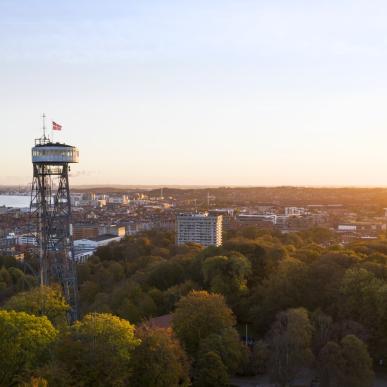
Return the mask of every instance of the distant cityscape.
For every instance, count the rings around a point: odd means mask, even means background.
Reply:
[[[253,227],[285,233],[301,231],[316,227],[322,227],[334,231],[340,243],[344,245],[353,241],[375,239],[387,230],[387,209],[366,200],[363,206],[353,205],[344,197],[344,203],[331,203],[328,188],[326,193],[327,203],[311,204],[315,191],[306,187],[294,206],[288,204],[292,199],[292,193],[296,188],[279,187],[271,190],[281,194],[271,202],[254,201],[246,195],[255,192],[259,196],[269,188],[257,188],[241,189],[235,188],[187,189],[165,188],[150,190],[141,189],[124,192],[120,189],[105,188],[100,192],[96,189],[71,192],[72,214],[72,226],[76,261],[83,262],[95,252],[97,248],[126,237],[150,230],[165,230],[175,233],[176,244],[198,243],[204,246],[218,246],[222,244],[222,234],[245,227]],[[36,230],[32,228],[30,220],[30,194],[26,188],[1,191],[0,200],[6,198],[9,204],[0,206],[0,252],[4,255],[11,255],[23,259],[24,254],[37,246]],[[353,200],[361,202],[362,194],[354,190]],[[306,197],[304,204],[300,203]],[[372,190],[366,194],[372,194]]]

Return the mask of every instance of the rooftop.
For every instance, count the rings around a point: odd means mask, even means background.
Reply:
[[[56,143],[50,142],[46,142],[48,143],[39,143],[35,144],[35,147],[68,147],[72,148],[72,146],[64,143],[54,142]]]
[[[91,239],[92,240],[96,241],[97,242],[98,242],[111,239],[117,238],[117,235],[109,234],[103,234]]]
[[[207,218],[209,217],[216,218],[222,215],[212,214],[210,214],[207,212],[203,213],[180,213],[179,212],[178,217],[197,218]]]
[[[167,329],[171,327],[172,323],[172,314],[166,314],[168,315],[164,315],[156,317],[150,319],[146,322],[140,325],[148,325],[151,327],[156,328],[160,328]]]

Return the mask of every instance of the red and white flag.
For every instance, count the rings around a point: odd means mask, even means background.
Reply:
[[[62,125],[59,124],[53,121],[52,122],[52,130],[60,131],[62,129]]]

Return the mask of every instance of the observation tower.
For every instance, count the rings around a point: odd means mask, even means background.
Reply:
[[[35,141],[35,145],[32,149],[33,179],[31,198],[31,212],[36,221],[39,251],[40,271],[40,282],[41,286],[59,283],[63,290],[64,296],[71,308],[68,315],[69,322],[73,322],[78,319],[78,297],[77,280],[72,236],[71,209],[69,178],[70,164],[79,162],[79,152],[77,148],[63,143],[53,142],[45,135],[45,125],[43,121],[43,136]]]

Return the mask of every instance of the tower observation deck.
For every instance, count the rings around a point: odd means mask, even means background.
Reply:
[[[40,279],[41,286],[47,286],[53,283],[60,283],[64,296],[70,307],[68,318],[71,323],[78,319],[78,300],[77,279],[72,236],[71,207],[69,180],[70,163],[79,163],[79,152],[77,148],[66,144],[51,141],[44,134],[42,138],[35,140],[35,145],[32,149],[33,179],[31,198],[31,211],[36,221],[37,234],[39,249]]]

